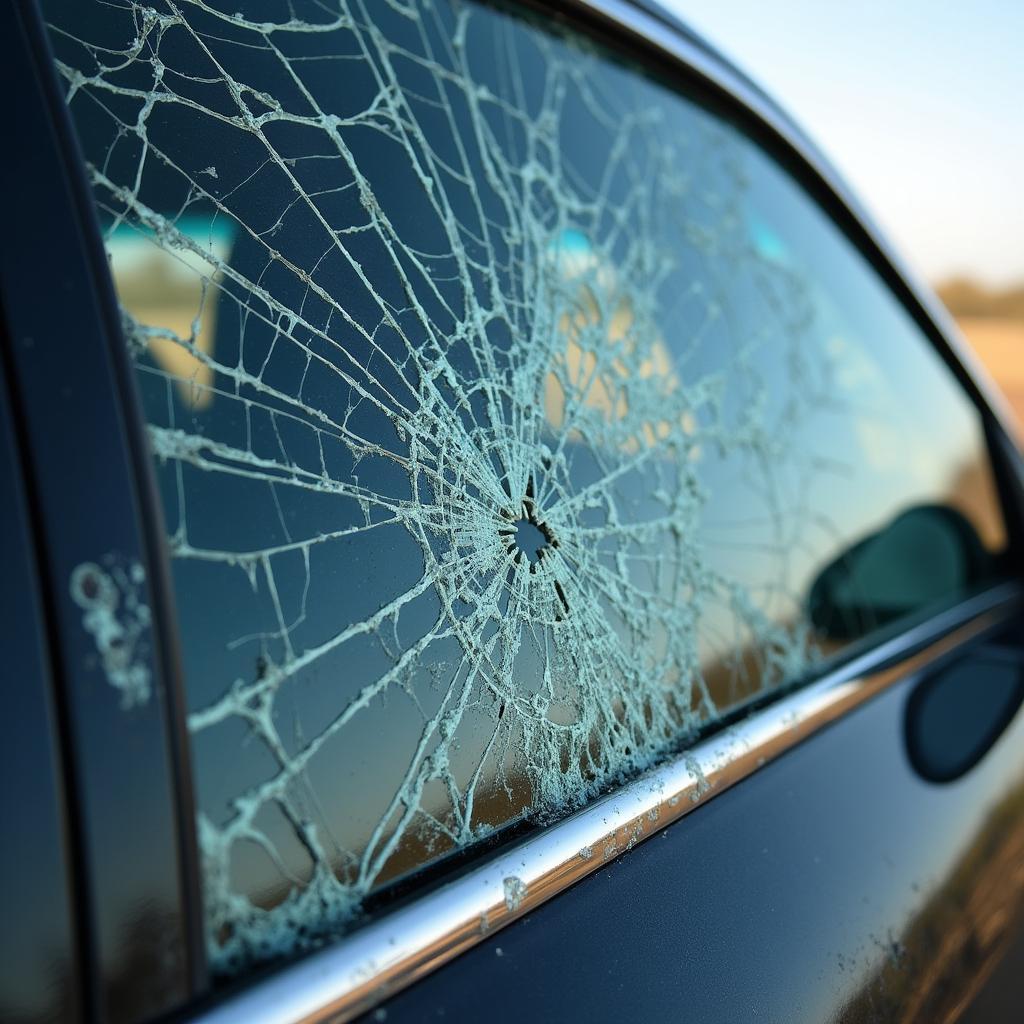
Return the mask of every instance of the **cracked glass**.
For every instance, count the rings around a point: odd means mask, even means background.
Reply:
[[[455,0],[167,0],[51,3],[44,3],[61,82],[80,139],[136,375],[160,496],[176,601],[202,862],[208,959],[221,976],[317,945],[359,923],[401,880],[510,828],[541,827],[676,751],[736,709],[806,680],[856,642],[990,579],[1005,541],[978,414],[932,346],[849,241],[782,168],[726,117],[594,41],[538,14]],[[109,610],[129,592],[87,568],[71,585],[104,644],[132,634]],[[126,712],[149,696],[148,681],[117,677]]]

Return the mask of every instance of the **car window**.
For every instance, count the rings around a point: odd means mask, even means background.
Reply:
[[[535,12],[452,0],[328,3],[275,0],[52,2],[44,3],[60,73],[87,164],[143,406],[173,573],[195,783],[209,959],[220,975],[309,947],[350,927],[382,888],[518,822],[547,823],[676,750],[735,708],[808,678],[855,642],[990,580],[1005,541],[979,416],[938,354],[858,251],[780,166],[730,121],[592,40]]]

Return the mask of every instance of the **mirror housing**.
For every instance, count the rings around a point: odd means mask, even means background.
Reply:
[[[809,618],[818,633],[830,641],[852,641],[932,603],[950,597],[987,576],[990,557],[973,526],[961,513],[945,505],[920,505],[903,512],[880,529],[847,549],[818,575],[810,589],[807,602]]]

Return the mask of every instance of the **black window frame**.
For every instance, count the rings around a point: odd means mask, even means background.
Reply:
[[[65,798],[68,786],[61,742],[66,726],[56,707],[46,614],[39,585],[37,559],[39,552],[32,524],[35,518],[22,469],[22,446],[16,432],[7,369],[9,340],[5,335],[0,302],[0,566],[0,607],[5,628],[4,736],[0,751],[0,813],[5,837],[0,858],[3,873],[0,930],[0,1013],[15,1013],[18,1020],[59,1017],[73,1024],[82,1019],[80,944],[81,926],[77,897],[83,885],[70,853],[78,825]]]
[[[26,483],[39,545],[40,585],[46,609],[59,716],[68,724],[62,742],[74,829],[71,855],[81,884],[77,893],[82,974],[81,1010],[85,1019],[122,1024],[170,1012],[205,989],[198,862],[173,616],[161,524],[115,298],[82,161],[56,76],[40,11],[30,0],[7,0],[0,8],[4,85],[14,102],[2,178],[9,216],[0,269],[13,413],[23,446]],[[68,586],[75,566],[107,559],[121,568],[141,564],[146,574],[139,596],[150,608],[153,624],[140,653],[150,674],[152,697],[128,712],[103,676],[94,645]],[[146,900],[132,896],[118,855],[126,845],[141,852],[136,868],[154,887]],[[126,940],[147,916],[156,947],[147,951]],[[32,268],[48,268],[45,278]]]

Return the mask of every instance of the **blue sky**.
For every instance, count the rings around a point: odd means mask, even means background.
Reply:
[[[849,4],[826,0],[662,0],[724,51],[779,100],[817,141],[916,270],[933,281],[965,273],[997,286],[1024,279],[1024,3],[1017,0],[871,0]]]

